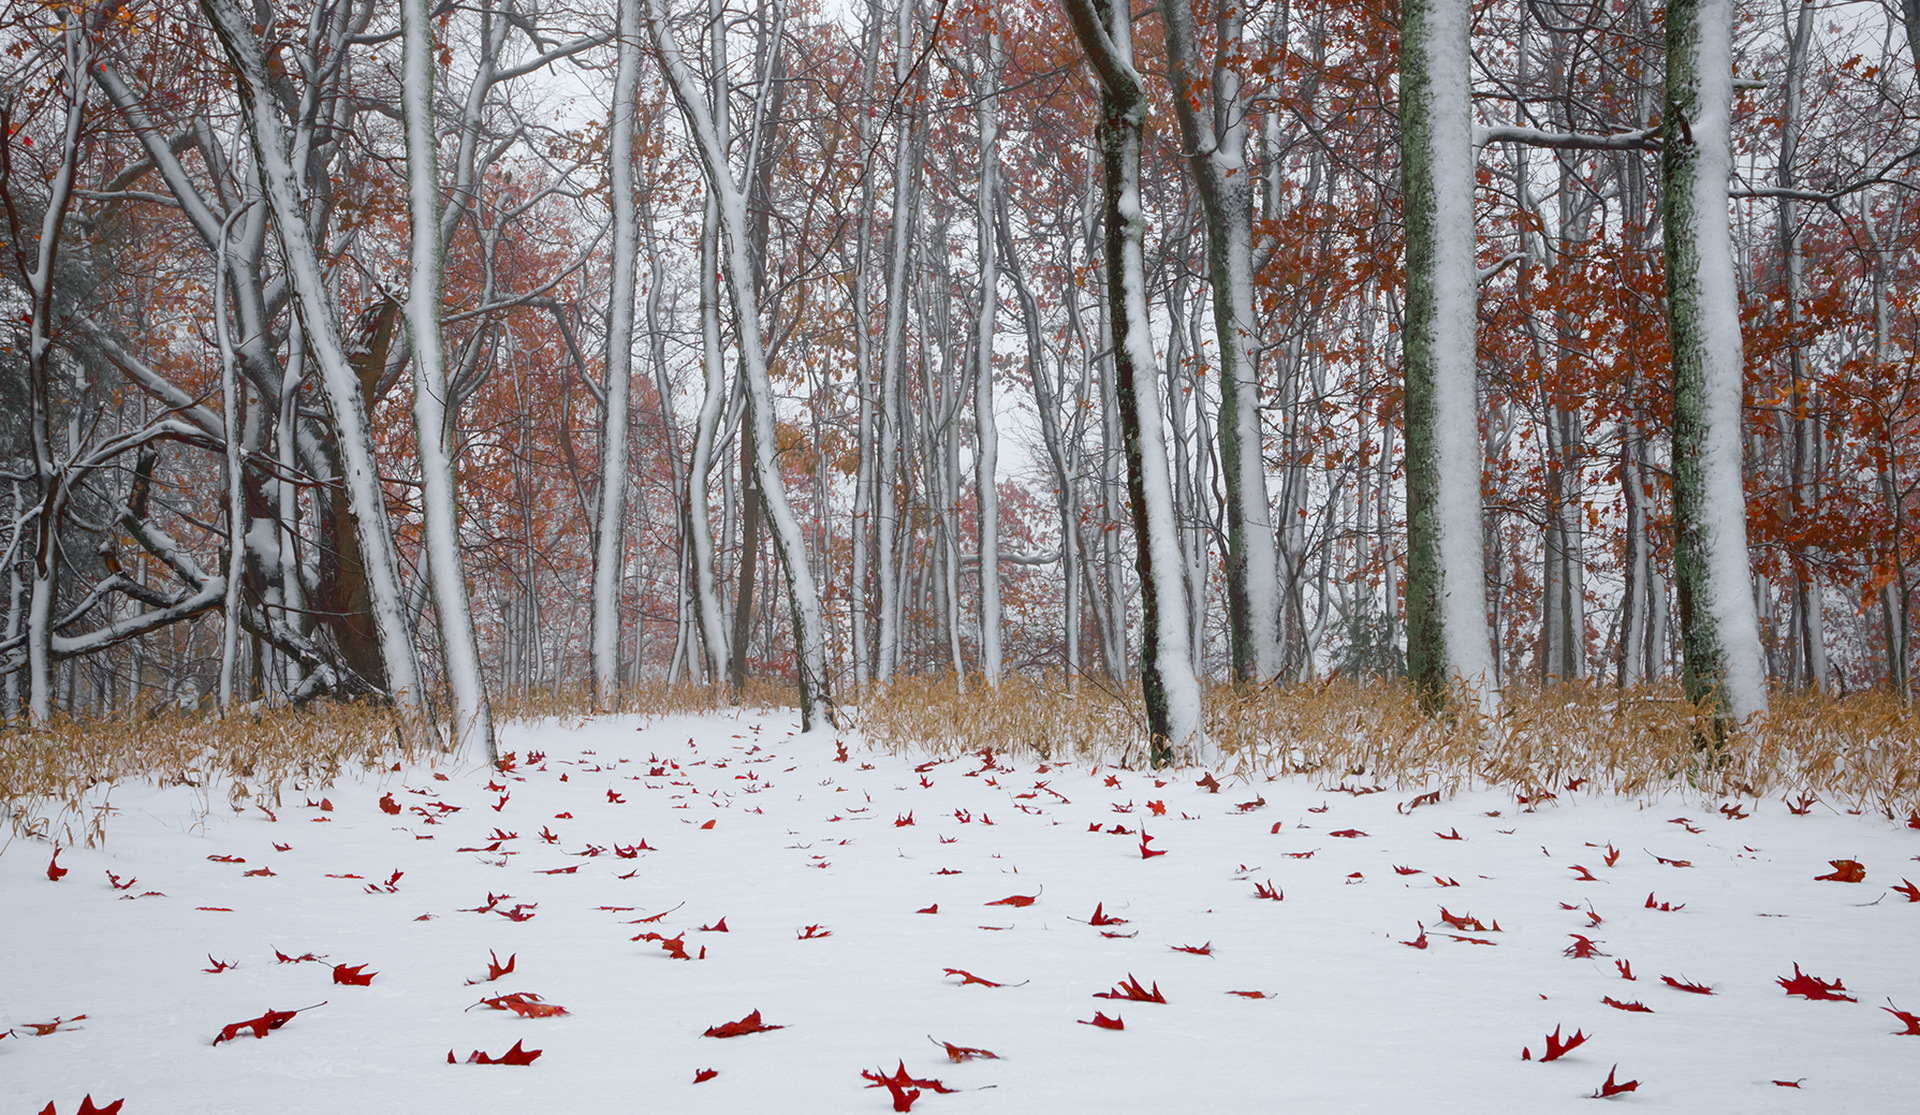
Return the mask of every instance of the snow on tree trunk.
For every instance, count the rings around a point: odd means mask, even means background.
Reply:
[[[998,304],[998,276],[995,237],[998,107],[996,92],[1002,72],[1001,42],[997,28],[989,28],[977,113],[979,130],[979,165],[976,216],[980,262],[980,298],[974,397],[976,428],[976,487],[980,601],[981,669],[988,685],[998,684],[1002,669],[1002,623],[999,567],[998,436],[994,413],[993,370],[995,326]]]
[[[1151,341],[1144,258],[1145,222],[1140,193],[1140,156],[1148,99],[1132,62],[1130,11],[1107,0],[1062,0],[1101,87],[1100,127],[1107,289],[1113,344],[1114,385],[1127,469],[1127,487],[1136,539],[1136,560],[1143,602],[1142,676],[1153,765],[1161,766],[1181,758],[1205,757],[1199,684],[1191,663],[1186,597],[1155,356]]]
[[[906,320],[911,307],[908,290],[918,209],[920,159],[925,133],[923,114],[908,105],[900,106],[904,124],[895,154],[885,316],[882,339],[878,453],[875,464],[877,619],[875,680],[889,681],[900,657],[902,613],[899,535],[901,512],[900,474],[902,433],[908,421],[905,411]],[[913,0],[902,0],[897,16],[895,86],[901,91],[913,77]]]
[[[1406,243],[1406,324],[1403,334],[1408,544],[1406,598],[1409,671],[1428,706],[1437,708],[1454,686],[1464,686],[1484,712],[1494,708],[1495,693],[1487,617],[1481,511],[1482,468],[1475,384],[1476,277],[1469,53],[1469,6],[1466,0],[1407,0],[1402,9],[1401,72],[1401,134]]]
[[[459,540],[457,480],[449,444],[448,388],[440,309],[444,255],[433,100],[434,44],[428,0],[403,0],[402,82],[411,234],[409,280],[405,312],[411,346],[416,448],[421,472],[425,555],[435,601],[444,666],[453,702],[454,743],[483,750],[490,760],[496,759],[490,706],[484,683]]]
[[[719,106],[709,105],[685,61],[662,0],[649,0],[648,18],[657,55],[694,140],[719,217],[722,264],[735,312],[747,407],[747,420],[759,496],[772,526],[773,545],[786,580],[794,630],[797,675],[803,730],[811,731],[823,715],[832,719],[825,658],[825,629],[818,590],[808,563],[804,537],[790,505],[774,454],[775,420],[773,394],[761,329],[746,198],[729,165],[726,149],[714,124]]]
[[[239,94],[258,162],[262,189],[272,210],[288,276],[333,419],[342,468],[365,573],[371,609],[391,697],[404,709],[416,712],[423,706],[417,655],[406,619],[391,529],[380,484],[361,389],[340,337],[337,316],[302,202],[291,141],[269,73],[265,55],[251,21],[251,10],[243,11],[236,0],[202,0],[239,81]]]
[[[1253,299],[1252,213],[1254,182],[1246,162],[1247,108],[1236,69],[1244,20],[1239,7],[1220,6],[1214,36],[1218,44],[1209,83],[1202,69],[1201,50],[1190,0],[1164,0],[1170,75],[1178,93],[1173,99],[1189,161],[1207,219],[1209,268],[1216,335],[1220,406],[1218,442],[1227,495],[1228,543],[1226,561],[1229,626],[1235,678],[1243,682],[1271,679],[1281,668],[1279,649],[1278,553],[1263,460],[1259,373],[1254,355],[1257,323]]]
[[[613,220],[611,282],[608,307],[606,410],[602,448],[600,502],[595,534],[590,635],[595,703],[602,708],[611,708],[618,686],[619,586],[625,558],[624,533],[627,488],[633,310],[637,278],[638,225],[634,195],[634,118],[640,56],[641,0],[620,0],[617,54],[608,155]]]
[[[729,658],[729,644],[716,579],[716,554],[711,522],[711,475],[715,445],[727,398],[728,386],[721,346],[717,247],[718,217],[712,197],[706,199],[700,256],[701,266],[700,310],[702,319],[704,392],[697,420],[688,480],[689,519],[695,602],[704,650],[703,658],[709,683],[719,682]]]
[[[1673,0],[1666,15],[1667,72],[1665,88],[1661,210],[1665,251],[1668,326],[1672,351],[1674,567],[1680,605],[1684,687],[1691,700],[1713,702],[1719,721],[1740,720],[1766,708],[1765,670],[1748,555],[1742,460],[1743,357],[1728,210],[1728,178],[1731,162],[1733,0]]]

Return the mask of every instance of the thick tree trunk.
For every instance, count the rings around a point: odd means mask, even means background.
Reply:
[[[1666,16],[1667,70],[1665,83],[1662,211],[1667,287],[1667,318],[1672,350],[1674,565],[1680,603],[1685,689],[1691,700],[1713,704],[1721,727],[1767,708],[1765,673],[1747,544],[1742,458],[1742,346],[1728,215],[1734,10],[1731,0],[1672,0]]]

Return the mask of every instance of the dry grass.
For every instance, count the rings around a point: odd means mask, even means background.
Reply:
[[[1508,692],[1500,720],[1424,717],[1407,686],[1337,680],[1315,685],[1211,692],[1205,719],[1225,770],[1248,776],[1299,772],[1335,785],[1352,780],[1427,788],[1506,787],[1523,794],[1562,793],[1576,779],[1586,790],[1637,796],[1680,787],[1706,798],[1814,796],[1829,805],[1902,818],[1920,809],[1920,711],[1884,693],[1844,697],[1778,695],[1766,720],[1747,726],[1713,754],[1696,746],[1706,719],[1670,686],[1630,690],[1580,685]],[[408,738],[392,711],[372,704],[325,703],[224,718],[187,712],[0,732],[0,812],[15,833],[89,846],[103,839],[114,786],[131,781],[190,786],[203,797],[203,808],[277,808],[284,788],[324,786],[347,769],[457,760],[432,739]],[[877,743],[942,751],[995,751],[1044,758],[1143,766],[1146,740],[1136,692],[1010,678],[994,691],[948,678],[910,677],[870,689],[855,710],[858,727]],[[648,716],[709,713],[734,708],[724,688],[653,685],[626,692],[619,711]],[[501,722],[580,717],[592,709],[584,689],[496,701]],[[743,703],[749,709],[791,707],[791,687],[756,682]]]
[[[1748,725],[1711,753],[1698,747],[1712,721],[1668,685],[1624,691],[1598,685],[1509,691],[1499,720],[1427,717],[1406,685],[1336,680],[1314,685],[1238,691],[1224,686],[1209,694],[1205,723],[1225,768],[1244,775],[1303,773],[1337,784],[1352,778],[1421,787],[1500,786],[1528,795],[1563,792],[1574,779],[1587,790],[1636,796],[1682,787],[1705,797],[1816,797],[1832,805],[1903,817],[1920,808],[1920,711],[1883,692],[1846,697],[1783,694],[1765,719]],[[985,749],[1141,766],[1146,744],[1135,694],[1122,695],[1085,683],[1076,690],[1019,680],[1005,683],[990,701],[976,685],[963,692],[949,679],[914,678],[872,691],[861,708],[861,726],[875,741],[961,750]]]

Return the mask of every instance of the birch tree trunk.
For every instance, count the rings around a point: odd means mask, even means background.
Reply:
[[[613,707],[618,683],[619,585],[624,562],[624,538],[629,450],[630,391],[634,302],[637,278],[638,225],[634,195],[634,121],[642,31],[641,0],[619,0],[617,54],[608,155],[613,220],[611,278],[608,308],[606,414],[602,451],[599,511],[596,525],[592,592],[591,639],[595,702],[602,709]]]
[[[1679,594],[1684,686],[1689,699],[1713,704],[1719,728],[1767,708],[1765,672],[1748,556],[1742,460],[1742,349],[1728,213],[1732,101],[1733,0],[1672,0],[1666,18],[1667,67],[1665,89],[1661,211],[1667,284],[1666,313],[1672,350],[1674,569]]]
[[[980,667],[987,685],[997,685],[1002,671],[1002,623],[999,566],[998,434],[994,412],[993,373],[995,328],[998,306],[998,263],[996,250],[998,106],[997,93],[1003,67],[1001,41],[996,25],[988,30],[983,71],[978,93],[979,165],[975,215],[980,261],[980,296],[973,406],[976,426],[976,498],[980,592]]]
[[[1142,677],[1153,766],[1159,767],[1181,759],[1204,758],[1199,685],[1191,664],[1187,610],[1155,355],[1151,343],[1144,261],[1144,214],[1141,201],[1140,156],[1147,109],[1145,90],[1133,63],[1130,11],[1110,0],[1063,0],[1064,7],[1101,87],[1099,140],[1102,154],[1103,216],[1115,390],[1127,467],[1127,486],[1137,544],[1136,559],[1143,602]]]
[[[1481,454],[1475,380],[1476,278],[1469,54],[1469,6],[1465,0],[1407,0],[1402,9],[1401,72],[1401,133],[1406,231],[1405,416],[1408,551],[1406,593],[1408,669],[1428,708],[1439,708],[1454,686],[1464,686],[1484,712],[1494,709],[1496,677],[1489,644],[1481,515]]]

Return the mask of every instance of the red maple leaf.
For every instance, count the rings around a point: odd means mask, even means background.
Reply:
[[[482,1051],[474,1050],[465,1063],[471,1064],[528,1065],[543,1054],[543,1050],[525,1050],[521,1041],[517,1040],[509,1050],[497,1057],[491,1056]],[[451,1049],[448,1054],[448,1064],[457,1063]]]
[[[289,956],[276,949],[274,951],[278,963],[320,962],[324,964],[324,959],[310,952],[297,956]]]
[[[1410,941],[1401,941],[1400,943],[1409,947],[1425,950],[1430,946],[1423,923],[1416,923],[1419,927],[1419,932],[1416,938]]]
[[[915,823],[912,811],[904,815],[897,815],[894,823],[895,827],[904,827],[914,825]]]
[[[1095,993],[1094,997],[1165,1004],[1166,1000],[1155,982],[1150,990],[1142,985],[1130,973],[1126,980],[1120,983],[1111,991]]]
[[[1124,1024],[1120,1016],[1109,1017],[1100,1012],[1096,1011],[1094,1018],[1090,1020],[1077,1020],[1079,1024],[1095,1026],[1101,1028],[1115,1030],[1124,1030]]]
[[[1623,1002],[1609,997],[1603,997],[1602,1002],[1606,1005],[1623,1011],[1643,1013],[1653,1013],[1652,1009],[1636,1001]]]
[[[1714,994],[1710,986],[1696,984],[1685,980],[1663,975],[1660,977],[1665,984],[1678,990],[1704,995]]]
[[[514,971],[518,953],[511,954],[507,962],[503,965],[498,961],[497,954],[490,950],[489,955],[488,975],[482,979],[466,981],[468,985],[495,981],[505,974]]]
[[[697,1069],[694,1075],[693,1083],[698,1084],[703,1083],[714,1078],[719,1074],[718,1070],[710,1069]]]
[[[257,1018],[227,1024],[213,1041],[214,1045],[236,1038],[241,1031],[251,1029],[256,1038],[263,1038],[271,1031],[279,1029],[301,1012],[325,1005],[324,1001],[311,1007],[287,1011],[269,1010]]]
[[[1589,1037],[1577,1029],[1575,1034],[1563,1040],[1561,1036],[1561,1027],[1557,1026],[1554,1032],[1546,1036],[1546,1050],[1540,1059],[1541,1063],[1549,1062],[1557,1059],[1584,1043]],[[1523,1049],[1523,1060],[1532,1060],[1530,1049]]]
[[[44,1023],[23,1023],[22,1028],[31,1031],[34,1036],[47,1036],[54,1033],[62,1032],[61,1027],[66,1026],[71,1027],[73,1023],[86,1019],[88,1015],[82,1014],[71,1017],[56,1017],[52,1022]]]
[[[772,1025],[763,1023],[760,1010],[755,1009],[739,1021],[721,1024],[707,1029],[702,1036],[718,1038],[728,1038],[785,1028],[781,1025]]]
[[[1864,866],[1857,861],[1846,859],[1836,859],[1828,861],[1835,870],[1827,874],[1814,876],[1815,880],[1834,881],[1849,883],[1857,883],[1864,880],[1866,873]]]
[[[53,851],[48,865],[46,869],[46,875],[49,880],[58,882],[70,869],[58,867],[57,858],[61,849],[56,846]]]
[[[1622,1083],[1615,1083],[1615,1074],[1617,1070],[1617,1063],[1610,1070],[1608,1078],[1590,1098],[1608,1098],[1621,1093],[1635,1091],[1639,1085],[1639,1081],[1633,1080]]]
[[[491,1009],[510,1011],[525,1018],[548,1018],[570,1013],[563,1006],[546,1002],[536,993],[517,992],[495,997],[483,999],[474,1006],[485,1006]]]
[[[1020,908],[1030,906],[1037,901],[1038,895],[1033,896],[1011,895],[999,900],[983,903],[987,906],[1010,906]]]
[[[1781,977],[1775,980],[1789,996],[1799,996],[1812,1000],[1821,1000],[1858,1002],[1855,998],[1840,993],[1846,991],[1841,980],[1826,981],[1801,972],[1799,965],[1795,962],[1793,978]]]

